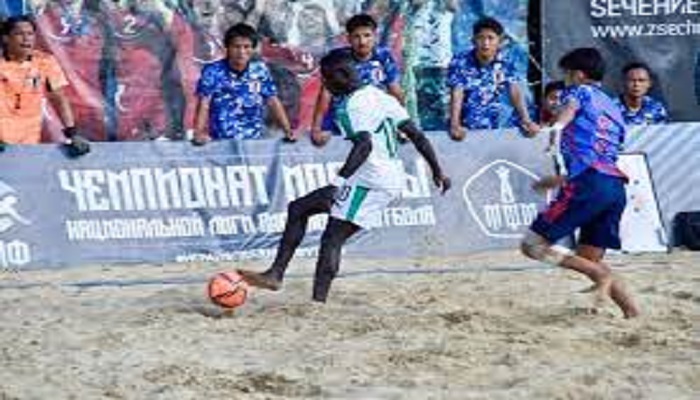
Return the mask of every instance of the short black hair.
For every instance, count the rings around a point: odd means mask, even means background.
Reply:
[[[564,55],[559,61],[559,67],[565,70],[576,71],[580,71],[584,73],[588,79],[596,81],[602,81],[606,71],[606,64],[600,52],[594,48],[577,48]]]
[[[333,50],[332,50],[322,57],[319,63],[322,75],[326,72],[331,72],[335,74],[343,74],[349,82],[359,85],[360,80],[355,67],[356,62],[351,52],[344,48],[338,48]]]
[[[553,92],[557,91],[561,91],[565,89],[565,82],[561,80],[556,80],[550,82],[545,85],[544,90],[544,96],[546,97]]]
[[[251,26],[247,24],[243,23],[237,23],[229,28],[225,33],[224,40],[224,46],[228,47],[235,38],[247,38],[251,40],[253,47],[256,47],[258,42],[258,34],[256,30]]]
[[[634,61],[636,62],[631,62],[625,65],[621,70],[623,76],[626,76],[629,71],[636,69],[642,69],[646,71],[650,77],[652,76],[652,72],[650,67],[646,63],[638,61]]]
[[[36,32],[36,23],[34,19],[31,15],[26,15],[21,15],[9,17],[2,22],[2,29],[0,29],[0,35],[5,36],[11,35],[11,33],[18,24],[25,22],[30,23]]]
[[[486,30],[490,30],[494,32],[499,36],[503,36],[504,30],[503,25],[499,21],[494,18],[490,17],[483,17],[473,24],[472,30],[473,36],[477,36],[481,31]]]
[[[347,34],[352,34],[357,28],[364,27],[369,28],[373,30],[377,30],[377,23],[371,15],[367,14],[356,14],[347,20],[345,26]]]

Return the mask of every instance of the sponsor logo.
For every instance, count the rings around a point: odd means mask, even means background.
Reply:
[[[0,234],[4,234],[12,231],[15,226],[31,225],[31,221],[24,216],[20,211],[20,199],[15,189],[0,180]],[[0,269],[7,270],[13,270],[30,263],[32,259],[31,254],[31,247],[27,243],[20,240],[13,239],[6,241],[0,239]]]
[[[498,238],[519,238],[523,235],[538,213],[538,208],[544,200],[542,196],[532,190],[531,185],[539,178],[536,174],[522,166],[507,160],[496,160],[481,168],[465,182],[462,190],[463,198],[471,215],[481,230],[486,236]]]

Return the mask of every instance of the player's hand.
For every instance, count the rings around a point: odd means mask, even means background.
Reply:
[[[68,127],[63,130],[64,135],[66,138],[63,144],[63,147],[66,155],[71,158],[76,158],[85,155],[91,151],[90,144],[88,140],[79,135],[77,129],[74,127]]]
[[[551,176],[546,176],[542,178],[533,184],[532,187],[535,191],[542,193],[546,192],[548,190],[556,188],[562,186],[565,182],[565,177],[560,175],[549,175]]]
[[[330,134],[321,130],[320,128],[311,128],[310,135],[311,141],[315,146],[320,147],[324,146],[330,139]]]
[[[434,175],[433,178],[435,184],[440,190],[441,188],[441,193],[444,194],[451,188],[451,179],[445,175],[443,174],[439,174],[441,175]]]
[[[284,135],[284,136],[282,139],[282,141],[289,143],[293,143],[297,141],[297,138],[294,132],[290,129],[289,130],[285,130]]]
[[[7,143],[4,143],[6,142],[0,140],[0,153],[5,151],[5,150],[7,147]]]
[[[462,141],[466,136],[466,130],[460,125],[451,125],[450,128],[449,133],[452,140],[458,141]]]
[[[526,137],[535,137],[542,129],[539,124],[536,123],[530,120],[523,122],[521,126],[524,132]]]
[[[191,143],[195,146],[203,146],[210,142],[212,140],[211,139],[208,135],[204,135],[195,133],[195,134],[191,140]]]

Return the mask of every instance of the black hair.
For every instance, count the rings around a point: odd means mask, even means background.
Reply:
[[[34,19],[31,15],[19,15],[15,16],[9,17],[3,21],[2,25],[2,29],[0,31],[0,35],[7,36],[11,34],[11,33],[18,24],[25,22],[30,23],[32,26],[35,33],[37,28],[36,23]]]
[[[626,76],[629,71],[636,69],[641,69],[645,70],[650,77],[652,76],[652,72],[650,67],[646,63],[637,61],[633,62],[631,62],[625,65],[621,70],[623,76]]]
[[[545,85],[544,90],[544,96],[546,97],[553,92],[557,91],[561,91],[565,89],[565,82],[560,80],[556,80],[550,82]]]
[[[237,23],[226,30],[224,38],[224,44],[227,48],[235,38],[247,38],[251,40],[253,47],[256,47],[259,39],[257,31],[251,26],[247,24],[243,23]]]
[[[355,60],[351,53],[344,48],[339,48],[330,51],[326,55],[322,57],[319,63],[322,75],[328,73],[340,75],[344,75],[344,79],[348,82],[351,87],[357,87],[361,83],[355,67]]]
[[[490,30],[494,32],[499,36],[503,36],[504,30],[503,25],[499,21],[494,18],[490,17],[484,17],[475,22],[472,28],[472,32],[474,37],[484,30]]]
[[[606,69],[605,61],[599,51],[594,48],[577,48],[564,55],[559,61],[559,67],[565,70],[576,71],[580,71],[585,74],[587,78],[596,81],[602,81],[604,77]]]
[[[377,23],[371,15],[367,14],[355,14],[346,22],[345,26],[347,34],[352,34],[357,28],[364,27],[369,28],[373,30],[377,30]]]

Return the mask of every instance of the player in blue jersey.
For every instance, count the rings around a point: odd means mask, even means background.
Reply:
[[[194,144],[201,145],[212,139],[255,139],[263,137],[264,109],[267,105],[288,140],[294,140],[289,121],[282,104],[277,95],[277,88],[265,63],[252,58],[258,39],[256,30],[247,24],[239,23],[228,29],[224,39],[226,58],[209,64],[203,68],[196,89],[198,99],[195,116],[195,131]]]
[[[474,49],[455,55],[450,63],[448,71],[448,85],[450,89],[450,136],[456,140],[461,140],[466,136],[465,128],[469,130],[506,128],[521,126],[529,136],[536,134],[538,127],[531,119],[519,83],[520,78],[516,74],[514,66],[503,58],[500,48],[504,30],[501,24],[493,18],[487,17],[476,22],[473,27],[473,35]]]
[[[342,49],[352,56],[354,60],[354,64],[360,80],[363,84],[373,85],[386,91],[403,103],[403,94],[399,80],[400,76],[398,67],[389,50],[376,44],[377,36],[377,22],[368,14],[356,14],[346,22],[346,30],[350,46]],[[332,96],[327,90],[322,87],[319,93],[312,118],[311,137],[314,144],[321,145],[325,144],[331,136],[326,132],[334,130],[333,119],[335,110],[341,99],[337,96]]]
[[[592,48],[579,48],[567,54],[560,60],[559,65],[565,72],[565,81],[567,86],[562,95],[562,105],[558,111],[552,130],[561,137],[559,152],[562,165],[559,175],[545,177],[535,184],[535,189],[542,190],[561,187],[558,196],[544,211],[539,214],[522,241],[521,250],[527,257],[580,272],[589,277],[595,283],[591,290],[596,292],[599,298],[611,297],[627,318],[636,317],[639,312],[632,299],[620,282],[612,277],[610,268],[601,261],[607,248],[619,249],[621,245],[619,234],[620,220],[626,204],[625,184],[627,179],[615,164],[625,136],[625,124],[618,108],[600,86],[605,70],[605,64],[599,52]],[[581,229],[575,254],[567,254],[552,245],[559,240],[571,234],[577,229]]]
[[[331,93],[345,98],[336,111],[336,123],[346,139],[352,142],[352,147],[344,163],[331,183],[291,202],[288,207],[287,222],[275,259],[267,271],[260,273],[243,270],[239,271],[251,285],[277,291],[281,286],[290,260],[305,235],[308,219],[315,214],[330,213],[321,241],[313,287],[313,301],[325,302],[332,282],[338,272],[342,247],[347,240],[362,228],[370,228],[373,222],[390,203],[399,198],[406,186],[406,174],[398,153],[398,130],[403,131],[429,165],[435,185],[444,192],[450,188],[450,180],[443,173],[431,144],[425,136],[411,121],[405,108],[393,97],[377,87],[362,84],[353,65],[353,57],[344,51],[332,51],[321,60],[321,69],[324,85]]]
[[[625,122],[629,125],[639,125],[662,124],[668,122],[668,114],[664,105],[658,100],[650,96],[649,92],[653,84],[651,70],[646,64],[639,62],[634,62],[624,66],[622,70],[625,83],[624,91],[619,97],[615,99],[616,103],[620,108]]]

